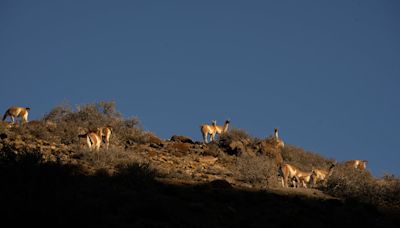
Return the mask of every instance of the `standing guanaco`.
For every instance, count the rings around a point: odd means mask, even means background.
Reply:
[[[30,109],[29,107],[19,107],[13,106],[6,110],[5,114],[4,115],[2,120],[5,121],[8,116],[10,116],[12,120],[12,123],[16,122],[14,118],[21,117],[21,122],[28,122],[28,113]]]
[[[303,187],[307,188],[306,184],[310,182],[311,175],[311,171],[310,173],[302,171],[298,168],[293,165],[292,165],[285,163],[287,164],[284,164],[280,165],[279,170],[281,176],[282,186],[284,187],[288,187],[288,180],[290,179],[293,183],[294,188],[295,187],[299,187],[300,182]]]
[[[200,127],[204,142],[207,143],[208,143],[208,135],[210,135],[210,141],[214,141],[215,139],[216,134],[218,134],[220,135],[224,133],[228,130],[230,122],[230,120],[226,120],[224,125],[222,126],[220,126],[216,125],[216,120],[213,120],[211,125],[205,124],[200,126]]]
[[[86,140],[86,143],[90,150],[91,150],[92,152],[93,148],[97,151],[99,151],[102,140],[102,136],[103,136],[102,132],[98,127],[97,131],[89,131],[88,133],[84,134],[82,134],[78,135],[78,137],[87,139]]]
[[[103,137],[102,137],[107,149],[109,148],[110,137],[112,133],[112,128],[110,127],[102,127],[97,130],[101,131]]]

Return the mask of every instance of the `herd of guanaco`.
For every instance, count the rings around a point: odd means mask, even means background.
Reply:
[[[279,176],[281,177],[282,187],[302,187],[307,188],[307,184],[312,187],[319,183],[326,184],[327,180],[332,173],[337,163],[333,163],[328,170],[318,169],[314,169],[310,172],[306,172],[291,164],[283,163],[279,165]],[[97,130],[79,134],[78,137],[86,139],[86,144],[90,150],[94,150],[99,151],[102,142],[104,142],[106,149],[109,149],[110,137],[112,133],[112,128],[108,126],[106,127],[102,127],[95,129]],[[223,126],[218,126],[216,120],[212,120],[211,125],[207,124],[200,125],[200,128],[204,143],[209,143],[208,138],[210,138],[210,142],[215,141],[216,135],[220,135],[227,132],[230,124],[230,120],[226,120]],[[2,120],[4,121],[10,116],[13,125],[17,117],[21,118],[21,123],[28,123],[28,116],[30,109],[29,107],[18,107],[14,106],[7,109]],[[349,160],[344,162],[344,165],[355,169],[364,170],[366,169],[367,160]],[[283,149],[285,145],[283,140],[279,138],[279,132],[278,128],[274,128],[274,139],[278,148]]]

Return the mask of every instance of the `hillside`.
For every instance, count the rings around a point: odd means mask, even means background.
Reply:
[[[205,144],[177,134],[166,140],[162,140],[153,133],[143,131],[137,118],[125,119],[117,112],[113,103],[101,102],[78,107],[76,111],[69,107],[56,107],[39,120],[33,120],[24,125],[1,123],[0,128],[0,171],[1,223],[40,225],[63,227],[82,225],[97,227],[123,227],[128,226],[147,227],[253,227],[306,225],[312,226],[365,225],[375,227],[400,227],[400,179],[390,175],[380,178],[373,177],[369,172],[352,169],[338,164],[326,185],[318,185],[313,188],[281,188],[277,166],[282,162],[289,163],[308,171],[315,167],[325,169],[335,161],[288,144],[282,149],[277,147],[274,140],[253,138],[242,129],[231,129],[216,142]],[[83,132],[103,126],[110,126],[113,130],[110,147],[107,151],[103,146],[98,152],[89,150],[82,139],[77,136]]]

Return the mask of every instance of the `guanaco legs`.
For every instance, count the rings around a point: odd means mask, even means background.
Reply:
[[[230,122],[229,120],[226,120],[224,125],[222,126],[220,126],[216,125],[216,121],[214,119],[212,122],[212,125],[209,125],[205,124],[200,126],[202,135],[205,143],[208,143],[208,135],[210,135],[210,142],[215,140],[215,135],[218,134],[220,135],[224,133],[228,130]]]
[[[307,187],[307,183],[310,183],[311,173],[302,171],[298,168],[292,165],[288,164],[284,164],[280,166],[279,170],[280,174],[282,177],[281,182],[282,180],[282,186],[284,187],[288,187],[288,183],[289,177],[292,182],[294,187],[298,187],[301,182],[302,187],[308,188]]]
[[[102,127],[97,129],[100,131],[101,131],[103,137],[102,138],[106,146],[106,150],[107,149],[109,148],[109,144],[110,138],[112,132],[112,128],[110,127]]]
[[[369,162],[366,160],[348,160],[350,161],[346,161],[344,164],[347,166],[355,168],[355,169],[364,170],[366,169],[366,164]]]
[[[331,176],[334,169],[336,165],[336,162],[332,164],[328,170],[317,169],[313,169],[312,171],[311,178],[312,182],[312,186],[315,187],[318,181],[322,182],[323,185],[326,185],[328,178]]]
[[[31,108],[25,107],[18,107],[12,106],[14,107],[10,107],[5,113],[2,120],[5,121],[8,116],[10,116],[12,120],[12,123],[16,122],[14,118],[21,117],[21,122],[25,122],[24,123],[28,122],[28,113],[30,109]]]

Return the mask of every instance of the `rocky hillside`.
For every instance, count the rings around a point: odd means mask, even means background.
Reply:
[[[0,180],[2,184],[0,190],[2,223],[39,225],[68,226],[82,225],[116,227],[128,226],[151,227],[255,227],[301,225],[321,226],[358,225],[400,227],[400,179],[389,175],[379,178],[374,177],[367,171],[354,170],[339,164],[326,185],[319,185],[314,188],[281,188],[277,166],[282,162],[293,164],[308,172],[315,167],[325,169],[334,161],[290,145],[280,149],[271,138],[259,139],[251,137],[244,130],[232,129],[216,142],[208,144],[193,141],[185,136],[172,136],[167,140],[162,140],[154,134],[142,130],[137,119],[123,119],[112,103],[103,102],[82,106],[75,110],[68,107],[56,107],[42,118],[23,125],[12,125],[3,122],[0,126]],[[113,130],[109,150],[102,148],[98,152],[89,150],[83,141],[78,136],[84,128],[86,131],[109,125]]]

